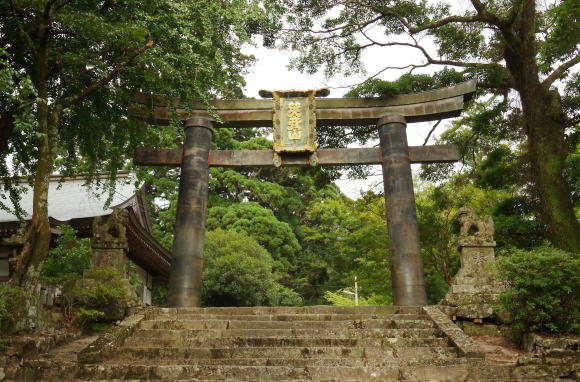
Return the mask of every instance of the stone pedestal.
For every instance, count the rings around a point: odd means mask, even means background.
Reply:
[[[495,258],[494,249],[497,244],[493,240],[493,223],[490,217],[480,218],[469,209],[461,209],[460,214],[460,221],[462,225],[459,242],[459,247],[461,266],[448,292],[440,304],[443,311],[453,318],[472,320],[476,322],[482,322],[485,318],[490,318],[494,315],[493,306],[497,304],[498,295],[506,289],[503,283],[496,278],[495,269]]]
[[[106,319],[113,320],[122,319],[125,315],[127,308],[139,305],[136,293],[130,282],[127,270],[127,262],[128,244],[126,234],[126,227],[128,220],[128,214],[127,210],[121,209],[115,209],[111,215],[103,217],[96,217],[93,222],[93,233],[91,241],[91,246],[93,254],[91,261],[91,270],[85,272],[81,281],[82,287],[87,288],[94,287],[95,283],[102,282],[113,282],[113,280],[108,280],[109,276],[103,277],[95,275],[94,271],[101,269],[112,270],[119,274],[118,278],[114,280],[116,286],[121,286],[127,290],[127,296],[119,302],[103,308]]]
[[[94,248],[93,246],[92,250],[93,254],[91,262],[91,269],[110,269],[114,270],[120,273],[125,279],[127,276],[127,263],[126,256],[127,250],[124,248]]]
[[[119,209],[114,211],[111,215],[104,217],[100,216],[94,218],[92,229],[93,233],[91,241],[91,246],[93,254],[91,261],[91,269],[111,269],[116,271],[125,277],[127,276],[127,260],[128,244],[126,234],[126,227],[128,220],[128,211]]]

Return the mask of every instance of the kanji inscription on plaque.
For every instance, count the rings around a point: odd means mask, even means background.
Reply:
[[[315,153],[317,148],[316,143],[316,111],[315,96],[326,96],[330,93],[328,89],[312,89],[310,90],[279,90],[273,91],[261,90],[260,95],[265,98],[273,98],[273,110],[274,144],[273,149],[276,154],[285,153],[297,153],[304,152]],[[274,159],[275,163],[281,161],[278,154]]]

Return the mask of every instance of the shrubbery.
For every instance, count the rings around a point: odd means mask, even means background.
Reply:
[[[203,302],[205,306],[250,306],[265,305],[269,306],[284,305],[300,305],[302,301],[299,295],[292,290],[278,283],[275,275],[272,271],[273,261],[269,253],[253,239],[245,234],[234,231],[224,231],[220,229],[206,233],[206,242],[204,258],[203,287]]]
[[[62,293],[61,303],[63,307],[65,324],[73,323],[85,327],[90,326],[106,317],[106,313],[114,310],[128,298],[130,285],[120,273],[111,269],[90,269],[92,252],[89,239],[80,239],[76,238],[77,230],[64,224],[58,227],[61,234],[56,241],[56,246],[50,251],[49,256],[43,266],[42,272],[45,283],[59,287]],[[134,268],[128,267],[132,283],[138,282],[138,277]]]
[[[344,290],[340,290],[335,292],[329,291],[324,292],[323,296],[326,301],[330,303],[334,306],[355,306],[355,301],[354,297],[350,294],[344,294]],[[366,297],[359,296],[358,306],[392,305],[392,299],[388,296],[374,294],[370,295],[372,296]]]
[[[30,297],[29,293],[18,287],[10,287],[6,285],[0,285],[0,333],[7,334],[11,333],[14,329],[17,322],[25,318],[27,313],[28,301]]]
[[[80,239],[76,237],[77,230],[68,225],[59,225],[57,228],[60,234],[56,239],[56,244],[54,248],[50,250],[49,255],[43,266],[42,273],[44,277],[58,277],[64,274],[75,274],[81,277],[84,271],[90,267],[92,253],[90,245],[90,240],[87,238]]]
[[[580,255],[546,247],[536,249],[532,251],[515,251],[511,255],[498,259],[499,276],[509,282],[511,287],[500,296],[500,309],[510,314],[513,329],[529,332],[573,333],[580,331]]]

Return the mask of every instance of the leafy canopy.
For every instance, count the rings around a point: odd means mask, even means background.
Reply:
[[[0,148],[0,175],[29,176],[36,172],[39,155],[52,156],[54,151],[38,150],[38,140],[46,139],[56,152],[55,169],[64,173],[110,171],[113,179],[115,170],[126,165],[137,145],[155,146],[160,144],[159,130],[128,119],[128,105],[135,94],[141,92],[178,97],[182,100],[239,96],[245,67],[252,62],[252,58],[239,52],[244,44],[252,44],[252,36],[259,33],[266,34],[277,25],[279,5],[269,0],[246,0],[223,2],[189,0],[137,1],[60,1],[2,0],[0,4],[0,46],[6,48],[0,54],[1,133],[8,143]],[[48,105],[48,113],[41,113],[37,105]],[[47,124],[56,123],[52,130],[44,128]],[[6,92],[12,86],[16,91]]]
[[[273,270],[273,261],[269,253],[253,239],[242,233],[218,229],[206,233],[206,243],[204,257],[202,300],[205,306],[254,306],[265,305],[269,306],[292,305],[300,305],[302,301],[299,295],[278,283]]]

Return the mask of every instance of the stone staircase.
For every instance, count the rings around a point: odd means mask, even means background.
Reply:
[[[511,368],[500,365],[492,366],[483,364],[483,354],[473,347],[465,335],[435,307],[347,307],[313,306],[309,307],[203,308],[154,308],[132,316],[125,320],[114,330],[100,337],[78,354],[77,359],[55,359],[48,356],[26,362],[15,381],[175,381],[327,381],[493,381],[511,381]]]

